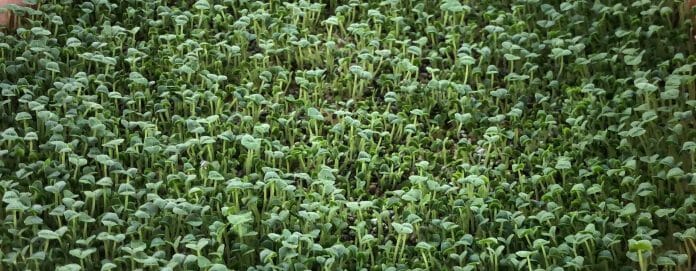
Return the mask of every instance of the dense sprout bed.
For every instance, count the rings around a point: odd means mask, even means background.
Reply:
[[[418,1],[412,0],[299,2],[99,0],[88,1],[48,0],[33,9],[12,7],[26,18],[21,28],[0,35],[0,270],[623,270],[689,270],[696,262],[696,139],[694,61],[681,1],[538,1]]]

